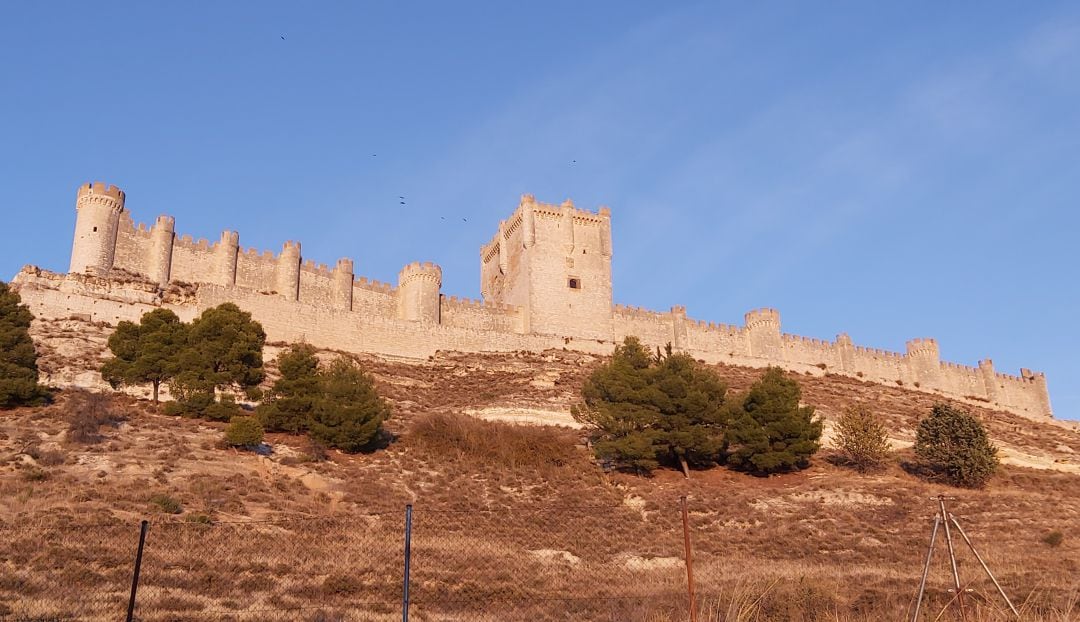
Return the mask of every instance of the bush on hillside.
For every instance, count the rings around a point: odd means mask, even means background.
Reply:
[[[263,428],[256,418],[251,416],[233,416],[225,431],[225,441],[227,445],[234,447],[255,448],[262,444],[264,437],[264,432]]]
[[[732,408],[732,421],[728,436],[731,446],[728,464],[736,468],[760,474],[767,474],[809,467],[809,458],[820,449],[819,443],[824,423],[814,416],[814,407],[800,406],[801,388],[795,380],[787,378],[779,368],[771,367],[751,387],[741,402]]]
[[[302,433],[308,430],[317,401],[320,397],[322,380],[319,371],[319,361],[312,346],[305,344],[294,344],[291,348],[281,354],[278,359],[280,378],[276,381],[258,410],[259,419],[266,430],[271,431],[294,433]]]
[[[329,446],[351,453],[375,449],[385,441],[382,425],[390,416],[390,407],[377,393],[372,378],[361,370],[353,361],[340,357],[320,373],[320,398],[316,401],[309,425],[310,433],[313,438]]]
[[[610,461],[621,468],[648,472],[662,464],[679,467],[688,478],[690,466],[705,467],[715,464],[724,447],[726,416],[724,405],[726,386],[716,375],[685,354],[674,354],[669,344],[665,352],[652,355],[635,337],[628,337],[616,349],[611,361],[595,370],[586,381],[582,391],[583,402],[571,410],[576,420],[590,426],[596,455],[600,459]]]
[[[31,405],[43,403],[48,396],[46,389],[38,384],[37,355],[29,331],[33,317],[27,307],[21,304],[21,297],[5,283],[0,281],[0,409],[7,409],[22,405]]]
[[[933,478],[959,487],[976,488],[984,486],[994,474],[998,466],[997,449],[991,443],[985,428],[979,420],[967,412],[946,404],[937,404],[933,408],[930,415],[919,423],[914,448],[920,470]]]
[[[847,409],[836,423],[836,446],[840,450],[842,462],[862,472],[881,468],[888,458],[889,446],[885,426],[875,414],[864,406],[856,406]]]

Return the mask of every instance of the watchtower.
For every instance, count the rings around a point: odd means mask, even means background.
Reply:
[[[609,208],[602,208],[596,213],[577,209],[569,199],[560,205],[538,203],[532,195],[524,195],[511,218],[500,223],[498,232],[492,240],[481,248],[481,291],[485,301],[522,307],[523,313],[523,331],[530,333],[603,340],[612,339],[611,234]]]
[[[430,262],[414,262],[404,267],[399,274],[398,303],[398,318],[404,320],[435,324],[440,323],[440,293],[442,274],[441,267]]]
[[[83,184],[78,188],[76,205],[77,217],[69,273],[88,273],[101,276],[107,274],[113,266],[120,216],[124,209],[125,193],[116,186],[98,182]]]

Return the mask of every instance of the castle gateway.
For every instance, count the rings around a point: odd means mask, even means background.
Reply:
[[[626,336],[634,335],[652,347],[666,344],[706,362],[760,367],[774,365],[798,372],[843,374],[882,384],[899,385],[1033,417],[1052,417],[1045,376],[1022,368],[1020,377],[998,373],[987,358],[974,367],[942,362],[934,339],[912,339],[903,354],[854,345],[845,333],[831,342],[781,333],[780,314],[771,308],[747,312],[741,327],[691,319],[682,305],[663,312],[613,305],[611,282],[612,246],[609,209],[582,211],[568,201],[560,205],[543,204],[527,194],[480,252],[481,302],[442,294],[440,268],[430,263],[412,263],[401,269],[396,286],[355,276],[353,260],[341,259],[332,267],[304,260],[299,242],[285,242],[279,254],[240,248],[238,233],[226,230],[215,243],[176,235],[174,218],[161,215],[152,226],[136,225],[125,207],[125,195],[118,187],[94,182],[77,189],[75,230],[69,273],[61,276],[28,265],[13,280],[23,299],[39,319],[77,318],[114,325],[121,320],[137,321],[146,311],[166,306],[188,321],[206,309],[228,301],[237,304],[262,323],[271,342],[305,341],[318,347],[425,359],[438,351],[487,352],[565,348],[607,355]]]

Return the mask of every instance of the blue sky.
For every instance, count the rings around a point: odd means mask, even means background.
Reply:
[[[1080,419],[1078,247],[1080,195],[1080,7],[1066,3],[873,3],[574,2],[396,2],[8,3],[0,24],[0,177],[5,191],[0,276],[7,279],[26,263],[62,270],[67,266],[75,189],[82,181],[105,180],[122,186],[137,222],[172,213],[181,232],[215,239],[223,228],[240,230],[242,245],[277,250],[285,239],[301,239],[305,257],[329,263],[344,255],[356,258],[358,274],[391,282],[405,263],[424,259],[444,266],[444,293],[479,297],[478,250],[526,191],[552,203],[571,197],[580,208],[613,208],[615,302],[661,309],[684,303],[695,318],[739,324],[749,308],[777,306],[786,332],[830,339],[844,330],[859,344],[902,351],[908,337],[935,336],[945,359],[966,364],[991,356],[1000,371],[1016,374],[1021,366],[1046,371],[1057,416]]]

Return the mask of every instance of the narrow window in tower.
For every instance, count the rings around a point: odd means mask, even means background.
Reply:
[[[580,279],[575,277],[570,277],[568,283],[568,288],[577,290],[581,289],[581,283]]]
[[[93,228],[93,232],[97,232],[98,228],[96,226],[94,227]]]

